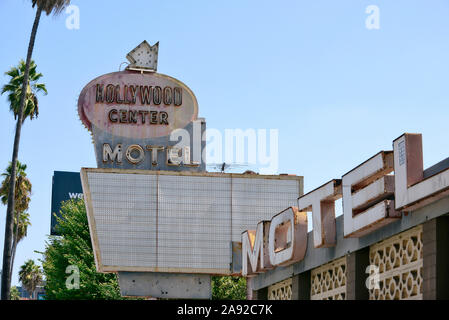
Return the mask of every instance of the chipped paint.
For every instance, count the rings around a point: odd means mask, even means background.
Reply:
[[[86,85],[79,96],[78,105],[79,116],[86,128],[91,131],[94,126],[117,137],[136,138],[140,139],[161,137],[169,135],[173,130],[186,127],[191,122],[198,119],[198,106],[196,98],[192,91],[183,83],[171,77],[156,73],[143,73],[126,70],[107,74],[96,78]],[[144,122],[121,122],[119,116],[114,114],[116,122],[111,121],[110,112],[115,109],[125,112],[141,112],[158,113],[157,123],[152,122],[150,117]],[[142,87],[159,88],[163,95],[165,90],[169,93],[175,94],[174,91],[181,95],[178,100],[183,101],[180,105],[171,98],[158,104],[153,103],[155,98],[151,92],[152,101],[148,104],[142,96]],[[111,99],[97,99],[97,86],[103,88],[105,96],[107,85],[112,85],[121,90],[111,90],[112,94]],[[135,101],[127,90],[131,85],[135,90]],[[164,122],[166,112],[168,120]],[[163,100],[160,96],[158,100]]]

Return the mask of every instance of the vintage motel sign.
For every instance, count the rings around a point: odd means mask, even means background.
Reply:
[[[78,108],[80,118],[93,137],[98,168],[81,168],[81,177],[96,265],[98,272],[117,272],[122,295],[150,295],[156,297],[187,298],[210,298],[210,274],[241,274],[241,234],[262,219],[269,219],[286,206],[293,206],[303,191],[303,177],[289,175],[271,176],[252,174],[207,173],[202,159],[205,143],[202,138],[205,131],[205,120],[198,117],[198,103],[192,91],[177,79],[157,73],[158,44],[151,46],[145,40],[127,55],[130,64],[126,70],[99,76],[87,84],[80,94]]]
[[[93,136],[98,168],[105,168],[204,171],[205,163],[201,161],[202,150],[205,145],[201,138],[205,128],[205,120],[198,118],[198,103],[192,91],[180,81],[168,76],[154,72],[156,69],[158,44],[152,47],[145,41],[127,55],[131,63],[128,69],[99,76],[90,82],[83,88],[78,101],[78,111],[80,119]],[[182,136],[182,146],[178,143]]]

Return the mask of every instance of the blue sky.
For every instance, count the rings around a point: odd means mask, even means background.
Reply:
[[[80,122],[76,108],[78,96],[84,85],[97,76],[118,70],[127,53],[144,39],[151,43],[160,42],[158,71],[179,79],[190,87],[198,98],[200,115],[206,118],[208,127],[220,129],[279,129],[279,173],[304,175],[306,193],[333,178],[338,178],[379,151],[392,149],[392,140],[405,132],[423,133],[425,168],[449,156],[448,122],[449,116],[449,39],[449,3],[443,0],[423,1],[346,0],[272,1],[255,0],[205,1],[143,0],[128,2],[108,0],[86,1],[71,1],[80,8],[80,30],[68,30],[65,24],[67,13],[56,17],[42,16],[33,56],[50,94],[40,97],[40,114],[38,120],[26,121],[22,132],[19,159],[28,165],[28,175],[34,186],[30,210],[32,224],[27,238],[19,244],[12,283],[17,285],[17,268],[28,258],[41,258],[34,250],[44,251],[50,223],[51,185],[53,170],[78,171],[82,167],[96,167],[94,151],[90,135]],[[0,86],[9,80],[3,73],[25,56],[34,15],[29,0],[1,0],[0,5]],[[0,96],[0,171],[4,170],[11,158],[15,124],[5,96]],[[366,7],[376,5],[380,10],[380,30],[370,30],[365,27]],[[0,246],[3,250],[5,205],[0,207]]]

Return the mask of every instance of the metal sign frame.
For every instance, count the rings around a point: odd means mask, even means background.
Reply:
[[[233,230],[232,219],[232,214],[230,214],[231,218],[229,222],[230,233],[229,238],[229,252],[220,252],[220,255],[229,256],[229,265],[220,269],[212,268],[159,267],[111,265],[107,265],[102,261],[100,243],[98,236],[98,231],[97,222],[95,219],[92,197],[88,174],[93,173],[120,174],[127,175],[133,174],[140,175],[167,176],[205,177],[236,179],[241,178],[249,179],[276,180],[293,180],[297,181],[296,188],[298,194],[301,195],[303,191],[303,176],[277,175],[259,175],[249,174],[194,172],[157,171],[141,170],[105,169],[99,168],[81,168],[81,177],[92,243],[94,250],[95,261],[98,272],[117,272],[121,271],[136,272],[158,272],[181,273],[192,273],[219,274],[228,275],[234,273],[231,269],[232,265],[232,243],[231,239]],[[253,223],[256,224],[258,220],[267,218],[256,214],[247,218]],[[239,199],[239,201],[254,201],[254,199],[243,200]],[[234,223],[242,223],[238,220],[234,220]],[[237,235],[240,239],[241,230]],[[297,201],[292,196],[292,201]],[[242,230],[248,226],[242,226]],[[230,200],[232,203],[232,194]],[[267,190],[271,193],[273,191]]]

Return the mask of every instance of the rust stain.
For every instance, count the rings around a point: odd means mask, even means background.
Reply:
[[[131,138],[150,138],[166,136],[176,129],[185,127],[191,122],[198,119],[198,106],[196,98],[192,91],[180,81],[168,76],[156,73],[141,73],[126,70],[124,71],[111,73],[100,76],[88,83],[83,89],[78,100],[78,112],[80,119],[88,130],[92,131],[92,124],[113,135]],[[141,86],[166,88],[179,88],[181,89],[166,92],[178,92],[182,98],[182,104],[178,106],[174,99],[166,99],[171,102],[168,106],[163,103],[155,104],[155,98],[151,92],[151,104],[143,103],[142,93],[138,90]],[[157,112],[157,123],[150,123],[150,115],[146,121],[141,120],[136,122],[130,121],[123,122],[119,121],[111,122],[109,118],[109,112],[114,109],[126,111]],[[102,86],[103,90],[109,85],[113,85],[117,89],[109,90],[116,99],[108,103],[103,96],[103,101],[97,102],[97,85]],[[129,91],[129,86],[136,86],[135,101],[129,104]],[[163,120],[165,112],[169,123],[165,124]],[[102,91],[105,96],[107,91]]]

